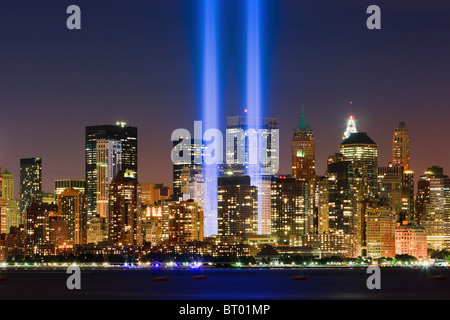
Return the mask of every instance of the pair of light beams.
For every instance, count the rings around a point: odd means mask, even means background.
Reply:
[[[219,0],[202,0],[203,28],[202,32],[203,42],[202,90],[203,94],[202,101],[202,112],[203,124],[206,129],[220,127],[219,77],[218,26],[218,8]],[[260,15],[261,11],[260,0],[246,0],[247,31],[246,42],[246,91],[247,129],[259,129],[261,118],[261,25]],[[218,188],[217,184],[219,173],[217,165],[204,165],[203,171],[205,184],[204,193],[204,236],[211,236],[218,234],[218,214],[217,210]],[[260,176],[259,168],[253,166],[247,174],[251,177],[252,184],[258,180]]]

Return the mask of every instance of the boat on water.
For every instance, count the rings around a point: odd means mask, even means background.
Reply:
[[[152,281],[162,282],[165,281],[170,281],[170,278],[166,277],[154,277],[156,278],[152,278]]]
[[[293,276],[292,275],[291,280],[309,280],[309,277],[307,276]]]

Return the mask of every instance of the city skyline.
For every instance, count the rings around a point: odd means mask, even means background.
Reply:
[[[43,173],[41,173],[42,185],[42,192],[47,193],[53,193],[55,190],[55,182],[59,180],[85,180],[83,179],[86,174],[85,170],[82,174],[82,178],[67,177],[63,174],[52,181],[48,181]],[[431,162],[430,165],[426,165],[422,173],[414,171],[414,165],[409,167],[415,172],[415,185],[419,180],[421,175],[425,174],[428,168],[434,166],[443,167],[445,171],[445,166]],[[140,183],[163,183],[172,186],[173,184],[173,173],[170,169],[168,173],[167,181],[146,180],[144,181],[139,180]],[[20,173],[17,177],[13,174],[14,183],[16,192],[15,196],[17,196],[20,189]],[[392,155],[392,151],[386,156],[389,157],[386,162],[378,162],[379,166],[380,167],[386,166],[393,163]],[[289,167],[284,172],[280,165],[280,170],[274,175],[292,175],[292,169],[290,164]],[[41,171],[44,172],[45,164],[45,159],[40,157],[36,157],[41,163]],[[280,163],[286,162],[283,158],[289,158],[290,155],[285,155],[280,151]],[[342,142],[337,145],[335,150],[330,150],[329,155],[325,159],[337,152],[339,152],[339,146]],[[115,127],[120,128],[120,125],[107,124],[103,125],[99,127]],[[326,173],[327,169],[325,164],[325,167],[321,173],[318,169],[316,174],[320,176]],[[347,120],[357,121],[359,120],[354,117],[352,113]],[[3,166],[4,169],[14,172],[16,170]],[[23,158],[18,159],[19,165],[21,160],[33,159],[35,158]],[[280,140],[280,150],[282,145],[287,143]],[[386,148],[377,143],[377,144],[381,150]],[[304,113],[301,114],[300,120],[304,119]],[[403,122],[399,122],[398,126],[406,124]],[[89,126],[85,128],[93,128],[99,126]],[[380,151],[379,156],[383,160],[383,156]],[[48,187],[46,190],[44,186],[44,181]],[[366,132],[357,130],[358,133],[366,133]],[[392,149],[392,136],[391,139],[391,145],[388,147]],[[168,164],[160,163],[161,167]],[[129,125],[122,122],[121,125]],[[391,134],[394,133],[397,128],[395,128]],[[83,154],[83,162],[86,161]],[[226,151],[225,146],[222,151]],[[170,161],[170,167],[172,167],[172,163]],[[303,105],[301,109],[305,109]],[[173,144],[169,141],[169,145]],[[17,171],[20,171],[20,166]],[[131,128],[136,129],[136,127],[132,127]],[[321,167],[323,166],[317,165],[316,166]],[[413,146],[412,142],[410,146]],[[292,150],[288,150],[289,153]]]
[[[5,121],[0,130],[0,164],[13,174],[18,192],[19,158],[42,157],[43,191],[52,192],[54,179],[83,179],[84,128],[98,123],[109,124],[124,121],[140,130],[139,149],[139,182],[162,182],[171,186],[170,135],[175,128],[190,128],[195,120],[200,120],[198,74],[194,71],[199,62],[191,41],[196,41],[196,8],[194,3],[180,6],[179,1],[145,4],[123,8],[100,1],[94,4],[80,1],[83,12],[83,28],[79,34],[70,33],[65,27],[65,4],[49,4],[43,6],[30,2],[26,9],[15,3],[2,4],[3,12],[17,12],[15,16],[1,19],[0,26],[3,31],[1,59],[4,63],[0,83],[0,103]],[[444,131],[449,99],[447,85],[449,43],[445,40],[450,27],[447,19],[450,9],[445,6],[423,8],[413,3],[407,8],[381,1],[380,5],[383,9],[383,29],[378,33],[370,33],[365,26],[365,4],[331,3],[325,6],[287,1],[281,3],[267,0],[265,10],[272,9],[273,15],[265,15],[265,59],[264,102],[265,115],[280,119],[280,174],[290,173],[290,138],[301,113],[301,106],[305,105],[306,116],[315,134],[317,174],[325,172],[327,157],[338,149],[350,110],[350,100],[359,132],[366,132],[380,147],[379,166],[391,161],[392,132],[400,122],[405,121],[411,138],[411,167],[418,177],[432,164],[447,168],[450,151],[440,146],[448,139]],[[240,115],[245,104],[241,80],[243,49],[239,44],[238,32],[244,21],[238,1],[230,1],[221,7],[221,51],[228,54],[220,60],[223,72],[221,128],[224,132],[227,116]],[[231,18],[237,21],[234,27],[225,22]],[[177,85],[176,95],[170,90],[175,81]],[[117,25],[110,21],[112,17],[120,18]],[[13,57],[21,64],[7,63]],[[130,32],[135,36],[131,42],[127,39]],[[30,45],[37,49],[30,54]],[[23,28],[31,23],[34,28]],[[47,46],[39,45],[36,38]]]

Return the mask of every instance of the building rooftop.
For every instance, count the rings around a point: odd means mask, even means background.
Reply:
[[[352,133],[348,138],[343,141],[341,145],[361,144],[371,144],[376,145],[376,143],[364,132],[360,132],[356,133]]]
[[[305,116],[304,106],[302,106],[302,112],[301,117],[297,125],[296,129],[303,131],[307,130],[307,129],[311,130],[311,128],[308,123]]]

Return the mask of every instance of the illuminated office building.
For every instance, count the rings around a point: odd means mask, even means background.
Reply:
[[[279,239],[279,244],[295,246],[301,246],[302,236],[306,235],[310,227],[309,225],[311,220],[309,216],[311,211],[309,207],[310,187],[308,183],[304,181],[300,181],[294,178],[280,177],[273,181],[272,186],[272,204],[271,235]]]
[[[405,122],[400,122],[399,127],[394,131],[392,141],[392,166],[402,168],[402,173],[401,177],[402,185],[401,195],[402,213],[407,220],[413,223],[415,219],[414,186],[414,172],[410,168],[410,140],[408,131]]]
[[[408,132],[405,122],[400,122],[399,127],[394,131],[392,143],[392,162],[393,166],[401,166],[405,168],[405,169],[409,169],[410,165],[410,141]]]
[[[352,187],[362,186],[366,184],[368,196],[377,196],[378,192],[378,145],[366,134],[368,133],[353,133],[346,139],[342,143],[339,148],[340,152],[350,163],[349,169],[351,174],[353,175],[353,181],[351,181]],[[357,185],[357,181],[362,183]]]
[[[357,251],[358,255],[370,257],[374,259],[383,258],[381,257],[391,258],[395,257],[395,241],[396,215],[387,203],[378,199],[373,198],[363,202],[362,214],[359,218],[358,224],[357,243]]]
[[[403,208],[402,199],[402,185],[403,167],[388,165],[390,166],[384,167],[379,167],[378,171],[379,193],[379,198],[383,199],[389,204],[396,214],[400,216]]]
[[[293,177],[309,183],[315,179],[315,145],[313,132],[306,119],[304,109],[302,106],[302,112],[301,117],[295,130],[292,142],[292,173]]]
[[[302,112],[301,117],[294,132],[292,143],[292,174],[294,178],[308,183],[310,190],[310,194],[308,198],[310,202],[309,207],[310,212],[308,217],[313,218],[314,216],[314,209],[315,205],[314,201],[316,173],[315,166],[315,144],[313,131],[306,120],[304,107],[302,107]],[[309,227],[313,228],[314,224],[309,222]],[[316,230],[311,229],[310,232],[315,232]]]
[[[342,154],[336,153],[328,158],[327,174],[329,188],[328,193],[329,202],[328,215],[329,220],[328,221],[330,233],[353,234],[354,230],[354,222],[355,216],[353,210],[353,191],[350,187],[350,177],[349,173],[350,163]]]
[[[60,193],[69,188],[79,192],[83,194],[85,194],[86,186],[85,180],[77,179],[62,179],[58,180],[55,180],[54,184],[55,184],[54,188],[54,192],[56,199],[57,200]]]
[[[379,167],[378,172],[379,193],[379,197],[385,199],[397,214],[400,220],[407,220],[413,223],[415,210],[414,199],[414,171],[407,169],[402,166],[394,166],[390,164],[386,167]]]
[[[450,178],[447,177],[443,178],[431,178],[429,182],[429,203],[426,207],[426,211],[425,221],[421,224],[426,228],[428,248],[430,249],[437,250],[450,249]]]
[[[21,219],[18,202],[15,198],[14,183],[14,179],[12,174],[5,169],[2,173],[0,167],[0,175],[3,179],[2,184],[2,197],[5,201],[6,207],[6,231],[10,230],[11,227],[17,227],[24,223]]]
[[[103,125],[86,127],[86,139],[85,143],[86,147],[85,155],[86,185],[86,193],[88,200],[88,220],[97,214],[97,198],[98,192],[97,188],[98,184],[98,157],[97,142],[108,141],[116,141],[121,143],[121,169],[131,171],[137,178],[138,166],[138,152],[137,129],[138,128],[129,126],[125,123],[117,123],[117,125]]]
[[[275,175],[278,171],[279,155],[279,144],[278,121],[276,118],[262,118],[258,120],[251,119],[246,116],[227,117],[226,142],[226,157],[227,171],[239,176],[243,167],[246,175],[250,177],[252,186],[258,187],[258,234],[263,235],[270,235],[270,218],[271,214],[270,201],[271,196],[270,194],[271,176]],[[257,123],[258,131],[249,130],[249,123]]]
[[[317,212],[318,210],[317,219],[317,234],[327,234],[330,232],[329,223],[329,194],[330,186],[329,182],[328,177],[320,177],[317,181]]]
[[[416,201],[415,205],[416,209],[415,220],[415,224],[419,226],[423,226],[426,219],[426,209],[430,202],[430,179],[435,178],[443,178],[448,177],[443,174],[443,168],[438,166],[434,166],[429,168],[428,168],[424,175],[420,176],[420,180],[418,182],[418,189],[416,197]]]
[[[20,211],[21,217],[26,217],[27,209],[30,205],[34,198],[36,203],[40,203],[42,200],[42,158],[29,158],[25,159],[20,159]]]
[[[199,166],[194,169],[188,168],[184,168],[181,174],[182,186],[181,191],[182,189],[183,199],[186,200],[192,199],[194,202],[198,203],[199,206],[203,208],[204,206],[205,183],[204,179],[203,168]]]
[[[169,229],[168,222],[166,227],[167,229],[167,238],[163,240],[163,231],[162,210],[163,206],[160,204],[154,204],[145,208],[145,212],[142,219],[142,224],[143,242],[152,244],[150,246],[155,246],[164,240],[167,240],[169,237],[168,231]],[[170,215],[170,211],[165,214]]]
[[[89,223],[87,234],[87,243],[90,244],[97,244],[108,241],[108,227],[106,221],[106,219],[99,216],[100,215],[95,215],[97,216],[92,217],[90,222]]]
[[[109,186],[113,179],[121,169],[122,165],[122,145],[120,141],[106,140],[97,140],[97,170],[96,168],[97,193],[96,199],[97,205],[97,209],[96,213],[101,217],[107,219],[108,215],[108,194]]]
[[[339,148],[342,155],[346,158],[349,163],[348,170],[348,188],[350,204],[352,207],[351,212],[348,217],[349,219],[349,227],[348,231],[352,234],[357,235],[359,219],[363,213],[363,209],[362,205],[365,200],[374,197],[378,196],[378,145],[365,133],[352,133],[348,138],[343,141]]]
[[[223,177],[219,178],[218,185],[218,235],[222,237],[231,237],[238,241],[248,237],[253,236],[258,234],[258,203],[257,188],[250,183],[250,177],[245,176],[239,177]]]
[[[58,195],[58,214],[67,222],[68,228],[68,234],[69,244],[76,245],[80,245],[87,244],[87,196],[79,192],[72,189],[67,189]]]
[[[416,257],[418,259],[426,259],[428,255],[427,252],[427,237],[426,233],[425,228],[409,224],[405,221],[402,223],[398,223],[395,233],[395,239],[396,255],[408,255]]]
[[[203,231],[204,229],[203,224],[204,222],[202,209],[192,200],[184,201],[169,206],[169,219],[168,223],[169,233],[168,241],[178,244],[186,244],[187,242],[198,241],[203,241]]]
[[[202,141],[200,140],[190,139],[190,147],[187,151],[189,155],[187,157],[188,160],[183,160],[173,164],[173,195],[176,200],[182,196],[182,176],[183,170],[190,169],[195,170],[200,164],[195,161],[202,157]],[[178,141],[173,142],[173,146],[176,151],[177,146],[182,146],[181,142],[188,139],[187,137],[180,137]],[[184,150],[180,152],[187,152]]]
[[[27,239],[24,227],[24,225],[20,225],[19,227],[11,227],[6,234],[0,234],[0,261],[6,261],[10,258],[17,259],[22,259],[27,253],[26,251]]]
[[[402,212],[404,212],[407,220],[412,223],[416,220],[415,206],[414,187],[415,182],[414,179],[414,171],[409,169],[404,169],[402,179]]]
[[[25,218],[26,226],[25,224],[27,239],[27,255],[46,255],[54,253],[54,248],[50,242],[50,216],[54,215],[58,215],[58,207],[54,204],[38,203],[33,199],[32,203],[28,207]]]
[[[5,233],[7,233],[7,228],[6,230],[7,224],[7,208],[6,197],[5,197],[3,184],[4,184],[2,173],[2,169],[0,166],[0,234]]]
[[[319,258],[326,257],[337,257],[335,256],[346,258],[350,257],[354,257],[353,246],[354,238],[352,235],[348,235],[340,233],[333,234],[308,234],[302,237],[302,245],[306,247],[311,247],[313,254],[319,256]]]
[[[109,195],[109,218],[108,222],[109,234],[109,240],[113,245],[134,246],[141,246],[143,242],[142,233],[141,188],[133,172],[121,170],[113,180],[110,186]]]
[[[68,226],[68,222],[62,216],[58,214],[49,214],[49,243],[57,248],[66,244],[72,243],[69,238]]]
[[[163,184],[149,183],[143,183],[142,185],[141,183],[142,197],[142,203],[147,206],[150,206],[155,204],[162,200],[166,200],[171,198],[172,194],[172,189],[168,187]]]

